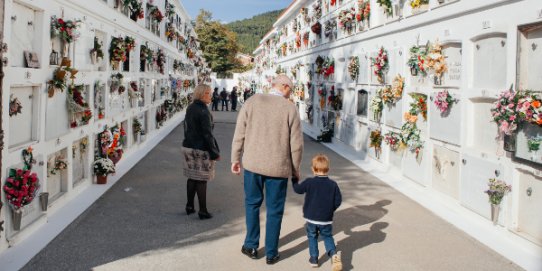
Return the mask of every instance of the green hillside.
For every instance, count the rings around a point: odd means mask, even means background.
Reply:
[[[273,24],[282,11],[283,10],[277,10],[257,15],[251,18],[232,22],[226,25],[228,27],[237,34],[237,41],[241,48],[241,53],[251,54],[257,47],[260,41],[267,32],[272,29]]]

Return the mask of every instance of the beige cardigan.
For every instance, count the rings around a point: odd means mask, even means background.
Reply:
[[[266,176],[288,178],[299,171],[302,158],[303,146],[303,134],[301,128],[300,119],[295,105],[283,97],[269,94],[257,94],[248,99],[239,113],[232,145],[231,163],[242,161],[243,167],[252,172]]]

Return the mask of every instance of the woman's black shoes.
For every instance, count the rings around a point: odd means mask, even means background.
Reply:
[[[201,220],[208,219],[212,218],[212,215],[208,212],[198,212],[199,217]]]
[[[194,207],[186,207],[185,210],[187,215],[189,215],[193,213],[195,213],[195,211]]]

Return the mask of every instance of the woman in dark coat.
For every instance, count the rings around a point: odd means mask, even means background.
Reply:
[[[184,166],[184,175],[188,177],[187,184],[187,196],[186,213],[189,215],[195,212],[194,203],[195,196],[197,193],[199,205],[199,212],[198,214],[200,219],[208,219],[213,216],[208,212],[206,205],[206,198],[207,182],[214,178],[214,171],[215,161],[220,159],[219,147],[213,133],[214,124],[212,116],[208,108],[212,98],[212,92],[210,86],[202,84],[196,87],[193,94],[193,101],[187,108],[184,124],[184,139],[183,144]]]

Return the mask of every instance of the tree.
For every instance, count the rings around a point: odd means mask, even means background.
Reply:
[[[233,69],[239,66],[236,56],[239,50],[239,46],[237,42],[236,34],[223,25],[219,22],[212,19],[212,13],[202,9],[196,19],[196,23],[195,30],[198,36],[200,43],[200,47],[203,53],[204,58],[211,68],[213,72],[216,72],[219,77],[224,77],[229,75]]]

